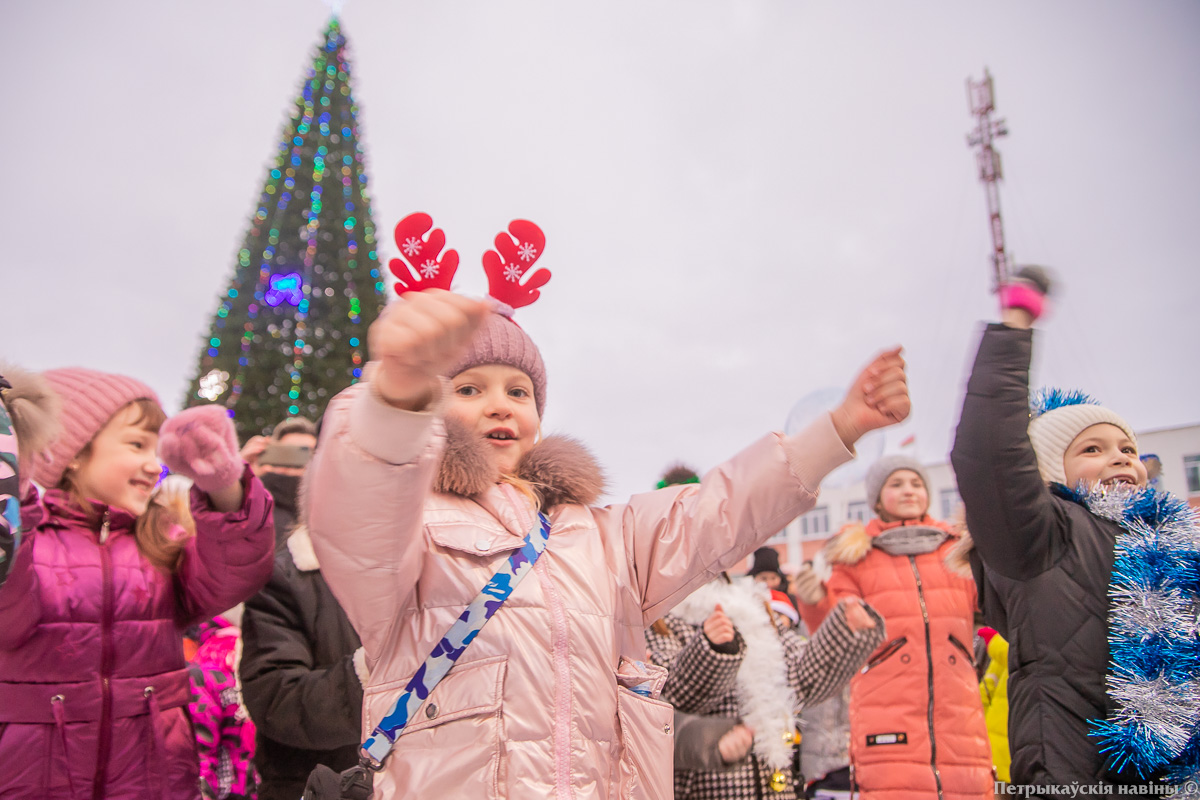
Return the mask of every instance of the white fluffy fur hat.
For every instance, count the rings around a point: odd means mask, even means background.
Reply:
[[[1032,419],[1029,425],[1028,433],[1038,461],[1039,470],[1044,481],[1066,484],[1064,463],[1065,451],[1076,437],[1086,429],[1097,424],[1111,424],[1119,428],[1136,444],[1136,436],[1127,422],[1114,412],[1102,406],[1089,396],[1077,391],[1066,392],[1056,389],[1043,389],[1032,400]]]

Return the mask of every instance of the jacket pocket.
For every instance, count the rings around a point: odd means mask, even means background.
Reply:
[[[882,645],[871,657],[860,672],[865,673],[878,666],[896,654],[907,642],[907,637],[901,636]]]
[[[668,703],[646,696],[620,685],[617,689],[617,709],[621,754],[618,767],[618,786],[615,795],[620,800],[671,800],[673,793],[673,708]]]
[[[968,664],[974,669],[976,664],[973,652],[969,649],[953,635],[951,633],[948,638],[952,646],[956,648],[963,656],[967,661]]]
[[[436,687],[400,734],[386,763],[384,782],[392,784],[399,797],[419,792],[423,796],[451,796],[494,798],[501,796],[499,781],[502,753],[502,698],[507,665],[506,655],[456,665]],[[407,684],[408,678],[370,687],[364,691],[364,728],[368,734],[386,713]],[[375,784],[378,791],[382,786],[378,777]]]

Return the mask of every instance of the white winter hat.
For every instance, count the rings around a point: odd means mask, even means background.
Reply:
[[[1064,462],[1065,452],[1075,438],[1086,429],[1097,424],[1111,424],[1119,428],[1136,444],[1136,436],[1126,421],[1114,412],[1100,405],[1094,398],[1077,391],[1064,392],[1058,389],[1041,389],[1031,403],[1032,419],[1028,428],[1029,437],[1036,455],[1040,474],[1046,482],[1066,483]]]

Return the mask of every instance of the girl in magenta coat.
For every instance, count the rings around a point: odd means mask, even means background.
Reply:
[[[270,576],[274,546],[270,496],[237,456],[236,436],[223,407],[193,407],[167,422],[153,391],[132,378],[73,368],[43,373],[62,402],[62,432],[34,462],[33,479],[48,490],[40,498],[33,487],[23,487],[22,523],[27,532],[0,593],[0,798],[193,800],[199,796],[195,739],[188,715],[189,683],[180,634],[186,625],[225,610],[254,593]],[[161,469],[155,449],[172,470],[194,480],[190,495],[169,508],[152,495]]]

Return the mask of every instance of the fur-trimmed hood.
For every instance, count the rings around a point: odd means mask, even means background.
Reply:
[[[548,509],[561,504],[593,505],[605,489],[605,475],[594,457],[578,440],[565,436],[550,436],[538,443],[523,456],[517,468],[517,477],[532,484],[541,496],[543,508]],[[448,417],[445,421],[446,445],[433,487],[435,491],[469,497],[482,494],[497,481],[483,440],[471,434],[465,425]]]
[[[865,558],[872,548],[878,530],[877,519],[867,525],[857,522],[847,524],[825,544],[821,552],[824,561],[830,565],[840,564],[853,565]],[[968,558],[974,544],[969,533],[963,526],[951,525],[927,518],[922,527],[936,528],[945,532],[956,543],[947,551],[944,561],[949,570],[960,577],[971,579],[972,575]],[[887,530],[895,530],[896,525]]]

